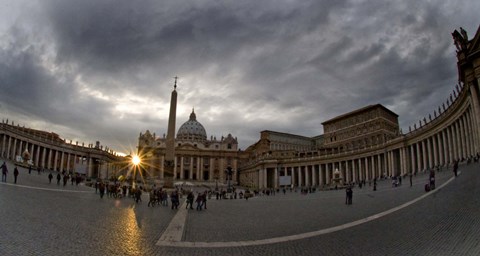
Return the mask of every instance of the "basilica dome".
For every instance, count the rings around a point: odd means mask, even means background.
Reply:
[[[194,110],[192,110],[192,112],[188,121],[183,124],[179,129],[177,133],[177,138],[178,140],[189,141],[199,141],[203,142],[207,139],[207,135],[205,129],[201,123],[200,123],[196,120],[196,116],[194,112]]]

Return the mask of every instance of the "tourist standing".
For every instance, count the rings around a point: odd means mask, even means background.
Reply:
[[[49,182],[50,185],[53,178],[53,176],[51,172],[48,176]]]
[[[2,171],[2,182],[6,182],[7,180],[7,178],[8,170],[5,162],[4,161],[1,167]]]
[[[200,193],[197,194],[196,203],[197,203],[196,210],[202,210],[202,202],[203,204],[202,194]]]
[[[207,209],[207,192],[206,190],[203,194],[202,199],[202,205],[204,209]]]
[[[100,198],[103,198],[105,191],[105,186],[103,182],[100,182],[99,184],[99,188]]]
[[[61,176],[60,173],[58,173],[56,178],[57,180],[57,185],[60,185]]]
[[[30,164],[28,169],[29,173],[30,174],[31,174],[32,168]]]
[[[177,191],[176,190],[172,192],[170,196],[171,200],[171,209],[178,209],[179,201],[179,196]]]
[[[17,178],[19,174],[19,172],[17,166],[15,166],[14,171],[14,184],[18,183],[17,182]]]
[[[346,203],[347,205],[351,205],[352,203],[353,194],[353,190],[351,186],[348,186],[346,190]]]

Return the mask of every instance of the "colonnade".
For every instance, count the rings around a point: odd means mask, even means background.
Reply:
[[[452,118],[434,123],[432,121],[431,128],[427,126],[393,140],[388,144],[365,150],[351,153],[347,158],[341,154],[300,159],[277,161],[260,165],[255,171],[247,172],[242,178],[245,185],[253,184],[253,186],[260,188],[277,188],[286,184],[281,184],[282,178],[286,176],[290,181],[289,186],[300,187],[314,187],[327,188],[333,184],[332,180],[335,170],[339,171],[342,182],[347,183],[357,183],[361,181],[370,182],[374,179],[397,176],[403,176],[433,169],[445,168],[452,165],[454,161],[464,161],[477,155],[479,151],[476,142],[479,135],[472,106],[467,100],[456,113],[451,113]]]
[[[206,181],[211,182],[217,181],[225,184],[227,180],[226,171],[227,167],[232,167],[232,173],[231,182],[237,182],[237,167],[238,163],[236,158],[232,157],[228,160],[227,158],[217,157],[211,154],[207,155],[176,154],[174,161],[175,161],[174,168],[174,180]],[[164,179],[164,165],[165,157],[162,153],[156,156],[146,160],[148,163],[146,168],[149,176]]]
[[[3,159],[7,159],[22,165],[37,168],[56,171],[60,172],[85,174],[89,177],[95,177],[108,176],[108,172],[112,173],[119,169],[117,165],[114,164],[112,160],[118,158],[110,153],[90,145],[87,147],[70,144],[53,135],[49,137],[44,134],[39,135],[35,135],[31,130],[14,126],[7,123],[1,123],[0,132],[0,155]]]
[[[480,77],[456,88],[459,96],[454,92],[456,98],[446,102],[448,107],[439,112],[438,117],[435,111],[434,119],[427,123],[425,118],[423,124],[406,134],[401,134],[397,137],[380,145],[354,151],[346,151],[328,155],[321,155],[307,158],[281,159],[260,159],[251,166],[242,168],[241,183],[245,185],[260,188],[277,188],[283,185],[298,187],[316,187],[325,188],[333,185],[333,173],[338,170],[342,182],[347,183],[363,181],[369,182],[382,177],[404,176],[408,174],[449,167],[456,161],[462,162],[479,156],[480,140],[480,111],[479,92]]]

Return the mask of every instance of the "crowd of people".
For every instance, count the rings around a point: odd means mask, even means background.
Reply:
[[[170,202],[171,209],[178,209],[181,200],[185,195],[186,209],[194,209],[194,202],[196,205],[195,209],[199,211],[207,209],[207,199],[216,198],[216,200],[227,199],[247,199],[253,196],[273,196],[277,193],[283,192],[284,195],[287,191],[296,192],[298,188],[302,194],[314,193],[317,190],[313,187],[305,187],[301,188],[291,187],[279,189],[267,189],[248,191],[250,190],[238,191],[234,187],[228,190],[221,188],[220,189],[199,191],[194,192],[191,188],[187,189],[176,187],[170,192],[164,189],[154,187],[148,191],[141,186],[129,186],[125,183],[104,181],[99,180],[94,183],[95,189],[95,193],[99,193],[101,199],[105,194],[110,198],[133,198],[136,203],[142,202],[142,192],[147,191],[149,195],[148,207],[153,207],[157,205],[168,207]],[[51,172],[50,170],[48,177],[49,184],[51,184],[55,175],[58,187],[63,181],[63,186],[67,185],[68,181],[78,186],[84,179],[81,175],[70,172]],[[480,159],[480,153],[463,159],[458,159],[446,165],[447,168],[451,166],[456,178],[458,174],[458,166],[460,162],[466,162],[467,165]],[[345,184],[346,198],[346,204],[352,204],[353,188],[357,185],[359,189],[367,183],[363,180],[357,183]],[[7,182],[7,176],[9,172],[6,162],[4,161],[0,168],[2,172],[2,182]],[[395,187],[402,185],[402,176],[391,176],[392,186]],[[16,164],[13,171],[14,181],[16,185],[20,173]],[[430,172],[441,171],[443,166],[437,166]],[[412,177],[417,173],[409,173],[410,185],[412,187]],[[376,177],[373,181],[373,190],[376,191],[377,183]],[[37,167],[38,174],[46,171],[42,167]],[[430,174],[430,182],[429,186],[434,189],[434,182],[432,187],[432,174]],[[28,166],[28,174],[32,173],[32,166]],[[387,178],[383,176],[379,179]],[[368,184],[371,185],[371,180]]]
[[[77,184],[76,185],[78,186],[84,179],[82,176],[77,173],[69,172],[64,171],[62,172],[56,172],[57,184],[57,185],[61,185],[60,184],[63,179],[63,187],[64,185],[65,187],[69,180],[71,181],[71,185]],[[0,168],[2,172],[2,182],[7,182],[8,168],[6,162],[4,161]],[[15,166],[13,172],[13,176],[14,178],[13,183],[16,184],[20,173],[19,170],[19,165],[15,164]],[[51,171],[48,176],[49,184],[51,184],[54,176]],[[40,167],[36,167],[39,175],[43,172],[45,172],[45,170]],[[29,176],[32,172],[32,168],[33,169],[31,165],[29,165],[28,168],[28,172]]]

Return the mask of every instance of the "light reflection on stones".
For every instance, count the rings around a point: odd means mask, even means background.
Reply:
[[[138,225],[136,215],[133,207],[125,210],[125,216],[118,222],[122,226],[116,231],[121,232],[125,232],[123,244],[118,246],[125,246],[124,250],[130,255],[142,255],[141,250],[140,241],[141,237],[140,230]]]

